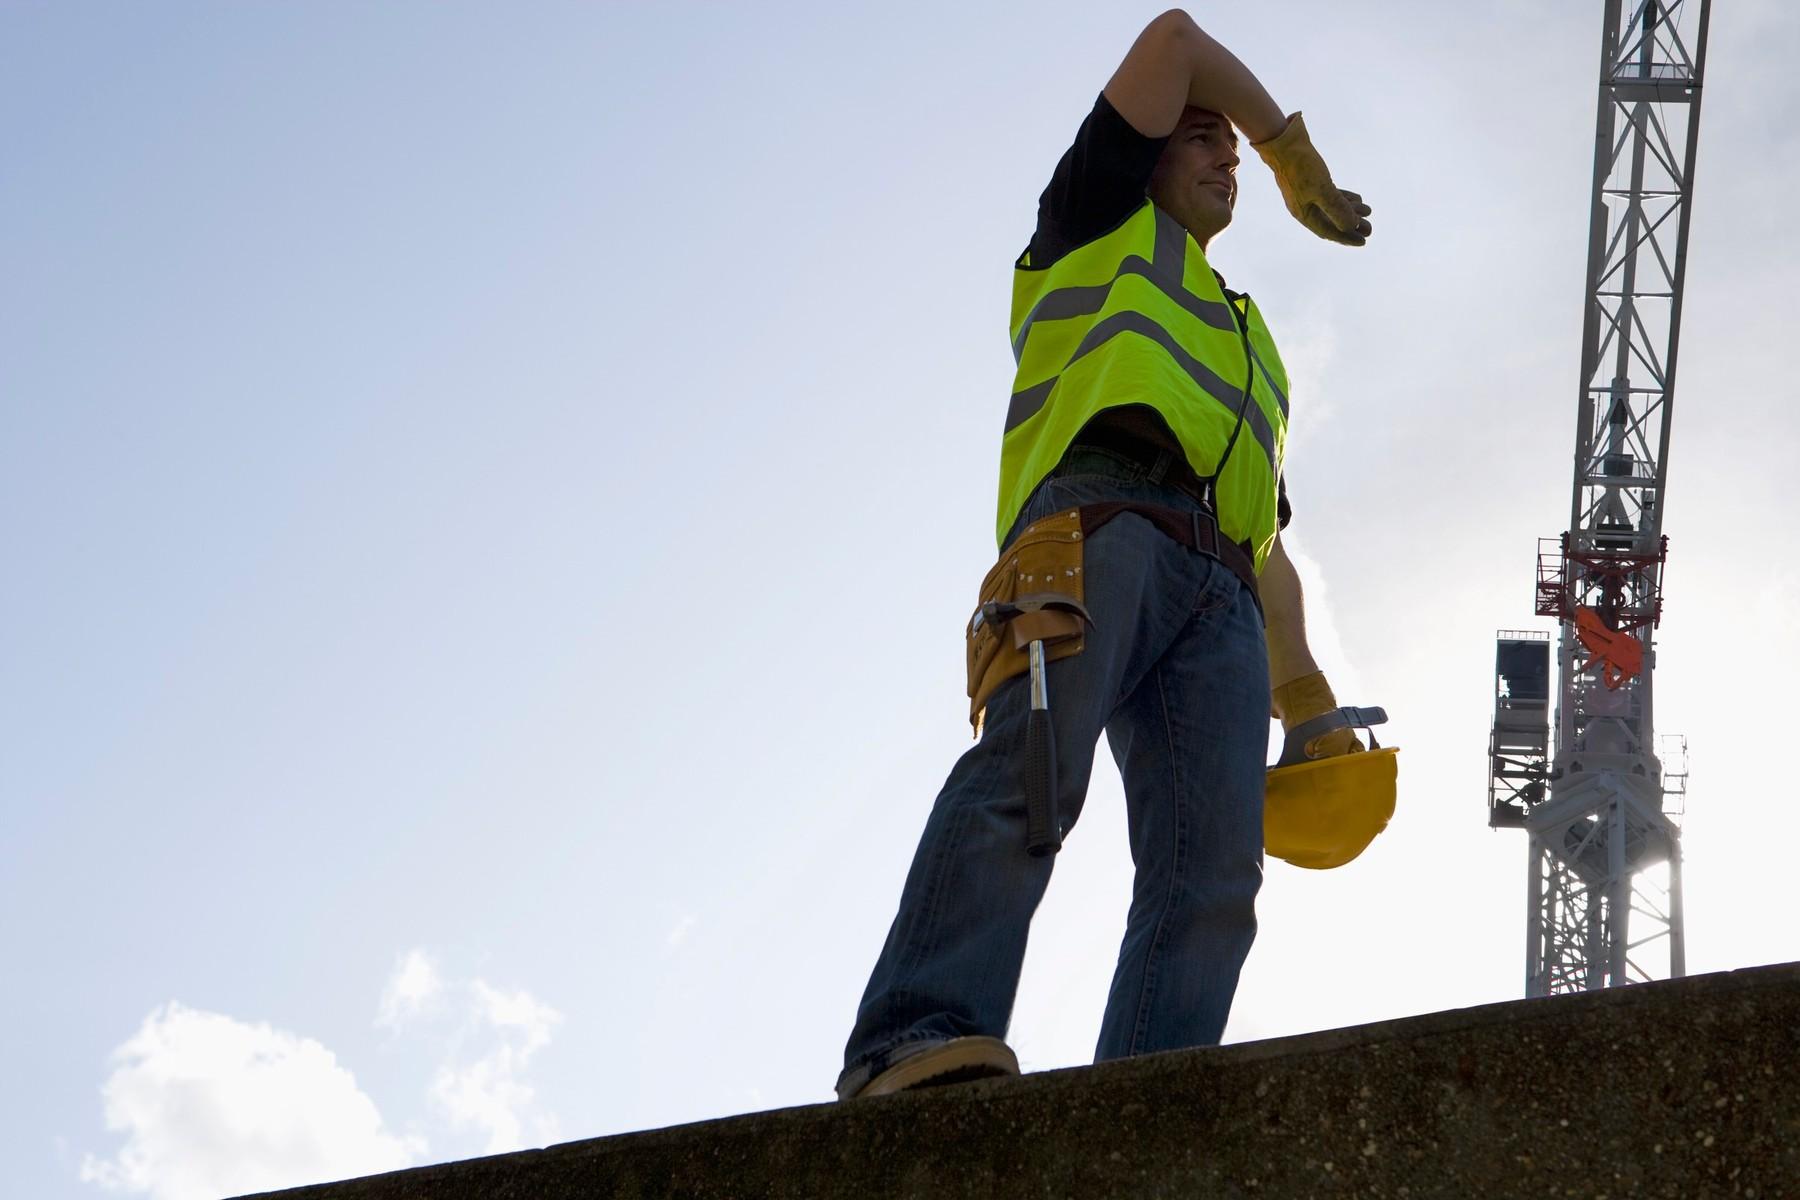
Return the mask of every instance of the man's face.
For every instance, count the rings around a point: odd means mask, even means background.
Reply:
[[[1237,193],[1237,136],[1224,117],[1213,111],[1190,107],[1185,110],[1150,179],[1148,195],[1189,230],[1203,247],[1230,223]]]

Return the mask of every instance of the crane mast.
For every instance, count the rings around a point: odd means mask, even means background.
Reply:
[[[1654,739],[1652,632],[1660,621],[1667,538],[1662,533],[1682,296],[1710,0],[1605,0],[1570,525],[1561,538],[1540,540],[1535,597],[1537,615],[1556,618],[1558,634],[1503,630],[1498,636],[1494,720],[1490,742],[1489,827],[1525,829],[1528,835],[1526,995],[1559,994],[1685,974],[1679,821],[1685,808],[1686,748],[1683,738]],[[1559,686],[1554,714],[1549,711],[1551,649],[1555,649]]]

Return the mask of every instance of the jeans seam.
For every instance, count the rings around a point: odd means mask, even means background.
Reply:
[[[1190,615],[1204,618],[1213,616],[1230,608],[1237,597],[1235,593],[1243,591],[1240,581],[1224,567],[1222,562],[1208,555],[1200,555],[1204,558],[1202,580],[1190,609]],[[1213,603],[1204,604],[1211,592]],[[1236,592],[1232,590],[1235,584]]]
[[[1183,806],[1180,792],[1178,768],[1163,672],[1160,666],[1155,671],[1158,702],[1164,724],[1166,745],[1170,767],[1170,799],[1174,809],[1172,824],[1175,846],[1170,868],[1169,888],[1145,955],[1144,974],[1129,1053],[1139,1055],[1148,1023],[1148,1015],[1155,982],[1158,949],[1163,939],[1163,932],[1180,886],[1184,854]]]
[[[920,961],[928,961],[935,948],[926,935],[935,931],[938,924],[945,877],[949,869],[948,854],[941,853],[933,857],[923,917],[901,960],[902,965],[910,966]],[[968,806],[957,804],[949,816],[949,825],[944,842],[945,846],[953,847],[959,845],[968,814]]]

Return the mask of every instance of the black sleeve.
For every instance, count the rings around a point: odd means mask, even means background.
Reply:
[[[1029,245],[1030,265],[1041,269],[1063,255],[1112,228],[1142,204],[1151,175],[1169,137],[1149,138],[1137,131],[1101,93],[1079,129],[1072,145],[1057,164],[1051,181],[1040,197],[1036,229]]]
[[[1285,477],[1281,475],[1278,479],[1278,529],[1285,529],[1291,520],[1292,514],[1291,507],[1285,487]]]

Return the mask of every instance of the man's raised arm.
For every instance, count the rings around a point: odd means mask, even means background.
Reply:
[[[1287,127],[1287,117],[1252,73],[1232,53],[1209,36],[1181,9],[1161,13],[1146,26],[1103,91],[1111,105],[1144,136],[1163,137],[1173,132],[1185,107],[1192,105],[1223,114],[1254,142],[1276,137]]]
[[[1370,209],[1359,194],[1337,189],[1322,158],[1312,145],[1300,112],[1287,117],[1251,71],[1233,54],[1203,31],[1184,10],[1172,9],[1156,17],[1146,26],[1103,91],[1108,101],[1140,134],[1161,138],[1174,131],[1185,107],[1192,106],[1220,113],[1241,130],[1273,172],[1289,213],[1317,236],[1346,245],[1361,246],[1371,234]]]

